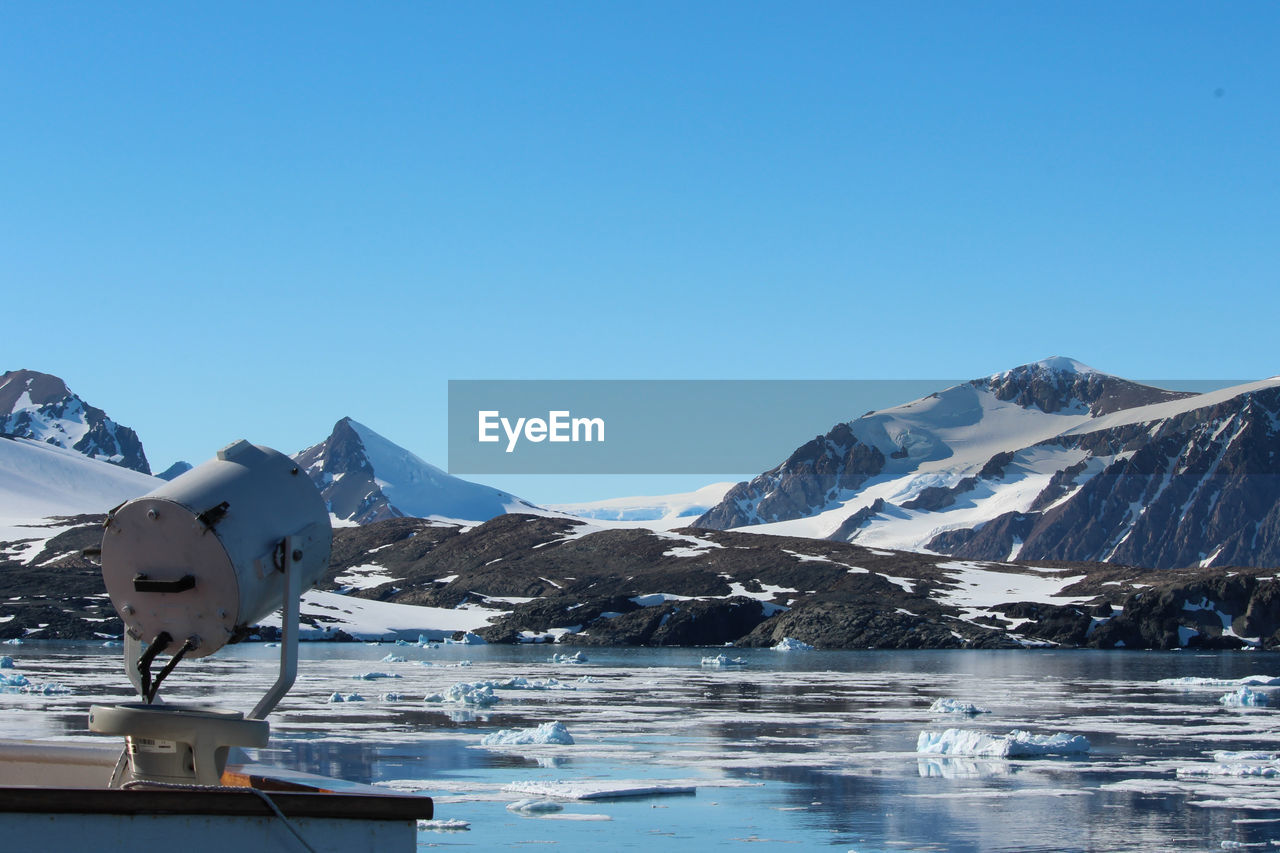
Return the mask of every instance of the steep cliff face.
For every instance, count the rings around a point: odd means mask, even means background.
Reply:
[[[731,489],[724,501],[697,520],[698,528],[754,528],[761,532],[825,537],[880,547],[917,549],[982,560],[1031,559],[1106,561],[1161,568],[1195,565],[1268,565],[1280,562],[1280,479],[1277,468],[1280,380],[1270,380],[1199,395],[1153,388],[1095,371],[1069,359],[1054,358],[947,389],[930,397],[844,423],[798,449],[781,465]]]
[[[1196,565],[1274,565],[1280,563],[1280,480],[1277,456],[1280,446],[1280,387],[1263,387],[1200,408],[1058,439],[1058,446],[1083,450],[1094,460],[1111,460],[1096,474],[1078,483],[1083,467],[1053,483],[1027,513],[1007,513],[979,527],[950,530],[934,538],[928,548],[959,556],[983,559],[1007,557],[1015,546],[1021,558],[1111,561],[1162,568]]]

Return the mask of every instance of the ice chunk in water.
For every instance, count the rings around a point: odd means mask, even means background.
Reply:
[[[1239,707],[1248,706],[1265,706],[1270,705],[1270,697],[1264,692],[1252,689],[1247,686],[1241,686],[1237,691],[1221,696],[1218,701],[1223,705]]]
[[[1236,679],[1228,679],[1205,677],[1195,677],[1191,676],[1160,679],[1155,683],[1164,686],[1179,688],[1198,688],[1252,686],[1280,686],[1280,678],[1261,675],[1252,675]]]
[[[21,687],[21,691],[27,694],[50,695],[60,695],[71,694],[74,692],[72,688],[63,684],[55,682],[41,684],[26,684]]]
[[[1090,751],[1090,742],[1084,737],[1058,733],[1051,735],[1038,735],[1016,729],[1005,736],[978,731],[952,728],[941,732],[922,731],[918,737],[917,752],[931,754],[978,756],[1004,758],[1082,754]]]
[[[955,699],[949,698],[939,698],[932,703],[929,709],[930,713],[947,713],[972,715],[991,713],[988,709]]]
[[[394,653],[390,653],[380,660],[380,662],[393,663],[404,663],[408,661],[405,657],[396,655]]]
[[[527,729],[505,729],[485,735],[480,743],[487,746],[502,745],[544,745],[548,744],[569,745],[574,744],[574,740],[564,725],[558,720]]]
[[[583,652],[579,651],[572,655],[555,653],[549,660],[549,662],[563,664],[571,664],[584,663],[588,661],[588,657]]]
[[[471,825],[469,821],[456,819],[435,819],[431,820],[417,820],[417,829],[421,831],[456,831],[469,830]]]
[[[14,668],[14,661],[12,657],[7,655],[0,656],[0,669],[10,669]]]
[[[526,781],[510,783],[502,789],[507,792],[530,794],[536,796],[583,800],[685,794],[696,794],[696,786],[658,783],[642,780],[620,780],[616,781],[596,780],[574,781]]]
[[[563,806],[551,800],[544,799],[524,798],[508,804],[506,808],[512,811],[526,813],[543,813],[558,812],[563,810]]]
[[[726,655],[722,653],[712,657],[702,657],[700,665],[704,667],[722,668],[731,667],[739,667],[746,666],[747,662],[744,658],[730,658]]]
[[[339,692],[335,692],[329,697],[328,702],[331,703],[358,702],[366,701],[364,697],[357,693],[350,693],[344,694]]]
[[[786,636],[771,649],[775,651],[802,651],[815,650],[814,646]]]
[[[0,673],[0,687],[22,687],[26,686],[30,683],[27,677],[19,673],[8,675]]]
[[[499,697],[495,694],[491,685],[485,682],[469,683],[459,682],[450,687],[444,694],[436,693],[427,695],[424,699],[425,702],[450,704],[484,708],[493,706],[500,701]]]
[[[369,672],[353,675],[352,679],[363,680],[394,679],[402,678],[401,675],[392,673],[376,671]]]

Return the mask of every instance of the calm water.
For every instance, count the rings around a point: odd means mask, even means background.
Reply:
[[[560,850],[706,848],[883,850],[1221,850],[1224,846],[1280,844],[1280,779],[1213,777],[1214,750],[1280,750],[1276,710],[1226,708],[1216,701],[1231,688],[1177,689],[1155,683],[1162,677],[1280,675],[1280,656],[1266,653],[1016,652],[774,652],[767,650],[588,650],[586,664],[551,663],[554,647],[314,645],[304,646],[300,679],[273,719],[273,745],[258,758],[289,767],[433,795],[438,818],[470,821],[469,831],[421,831],[419,846],[487,850],[551,845]],[[116,649],[53,642],[2,648],[35,683],[60,682],[76,692],[60,696],[0,695],[0,737],[82,737],[89,702],[129,694]],[[950,727],[1005,733],[1013,729],[1085,735],[1093,746],[1087,758],[1029,760],[920,756],[914,751],[919,732]],[[172,677],[165,696],[249,709],[273,677],[274,649],[251,645],[225,650],[211,661],[183,663]],[[530,781],[696,786],[696,794],[563,802],[563,811],[523,816],[506,808],[525,795],[504,788]],[[461,683],[514,678],[557,679],[565,689],[498,689],[499,705],[479,710],[424,703],[423,697]],[[574,745],[482,748],[480,737],[497,729],[524,728],[554,720],[565,723]],[[930,702],[942,696],[972,702],[992,712],[971,718],[929,713]],[[745,668],[720,670],[700,666],[701,657],[720,651],[748,660]],[[333,692],[360,692],[368,701],[334,704],[327,701]],[[352,677],[375,670],[402,677],[367,682]],[[378,698],[388,690],[403,694],[401,701]],[[406,662],[382,662],[386,654],[402,655]]]

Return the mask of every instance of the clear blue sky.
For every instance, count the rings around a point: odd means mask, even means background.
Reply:
[[[0,367],[47,370],[141,434],[154,466],[203,458],[235,436],[293,451],[320,440],[347,414],[439,465],[444,462],[447,378],[887,378],[977,376],[1058,353],[1128,377],[1256,377],[1280,373],[1274,342],[1280,300],[1280,5],[1273,3],[584,2],[574,3],[6,3],[0,6],[0,270],[4,291]],[[545,479],[495,482],[537,501],[591,498],[658,485]]]

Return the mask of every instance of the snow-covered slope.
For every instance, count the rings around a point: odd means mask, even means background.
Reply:
[[[623,497],[590,502],[546,505],[548,509],[587,519],[611,522],[640,522],[646,527],[663,530],[686,526],[720,502],[734,484],[729,482],[711,484],[690,492],[657,496]]]
[[[102,410],[88,404],[72,392],[59,377],[30,370],[5,372],[0,378],[0,434],[14,435],[77,451],[87,456],[147,474],[151,473],[142,445],[134,431],[111,420]]]
[[[33,534],[27,529],[15,531],[15,527],[50,517],[104,512],[125,500],[149,492],[162,483],[154,477],[89,458],[75,451],[23,438],[0,439],[0,542],[29,537]]]
[[[508,493],[452,476],[352,419],[342,418],[325,441],[306,449],[294,457],[306,470],[320,489],[333,515],[338,519],[362,523],[403,516],[459,520],[479,522],[507,512],[539,512],[538,508]]]
[[[1271,461],[1280,413],[1279,379],[1199,395],[1164,391],[1105,374],[1069,359],[1054,358],[960,385],[919,400],[844,423],[798,449],[784,464],[732,489],[721,504],[698,520],[697,526],[838,539],[876,547],[931,551],[985,559],[1119,560],[1160,567],[1231,562],[1255,565],[1280,546],[1280,484]]]

